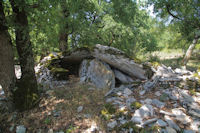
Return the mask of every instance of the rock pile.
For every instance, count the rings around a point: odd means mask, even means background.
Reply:
[[[193,133],[200,132],[200,91],[200,78],[194,76],[192,72],[180,69],[173,70],[163,65],[161,65],[154,69],[154,75],[151,80],[147,80],[145,83],[141,84],[137,87],[123,86],[113,89],[113,92],[108,93],[106,102],[114,105],[119,111],[122,106],[128,110],[124,112],[123,116],[119,116],[123,118],[123,119],[118,120],[117,115],[112,117],[109,121],[116,121],[114,126],[111,127],[109,122],[108,126],[111,130],[118,127],[123,127],[120,131],[126,132],[133,131],[137,132],[145,129],[149,132],[154,132],[152,131],[156,126],[157,131],[165,133],[177,133],[175,132]],[[130,125],[126,123],[131,123],[137,127],[143,129],[137,130],[132,126],[128,126],[124,127],[124,125]],[[126,117],[127,111],[131,117],[128,118]],[[137,107],[135,103],[141,104]],[[124,92],[127,93],[124,96]],[[193,82],[194,86],[191,85]]]
[[[53,53],[46,57],[36,66],[35,70],[38,78],[38,82],[48,86],[52,87],[52,83],[55,79],[60,80],[67,80],[71,75],[75,75],[80,77],[80,82],[89,82],[93,84],[97,88],[114,88],[118,85],[125,84],[131,84],[137,80],[143,80],[147,79],[146,71],[142,65],[135,63],[133,59],[131,59],[127,56],[121,51],[115,48],[101,45],[97,44],[94,48],[91,49],[87,48],[83,48],[75,50],[73,52],[60,56],[57,53]]]

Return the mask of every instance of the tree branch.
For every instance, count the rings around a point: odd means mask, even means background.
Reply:
[[[170,10],[170,5],[168,3],[166,6],[168,14],[169,14],[174,18],[181,20],[182,19],[172,13]]]

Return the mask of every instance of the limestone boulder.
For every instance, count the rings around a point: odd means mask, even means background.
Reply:
[[[80,66],[79,73],[80,81],[83,82],[89,82],[93,84],[98,88],[114,88],[115,86],[115,76],[109,65],[105,63],[100,61],[101,60],[96,59],[90,60],[87,59],[83,60]]]

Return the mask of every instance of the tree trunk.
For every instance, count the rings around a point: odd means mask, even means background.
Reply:
[[[67,51],[68,49],[68,31],[69,33],[68,29],[69,31],[69,26],[67,20],[70,14],[70,13],[66,6],[66,5],[65,1],[64,3],[61,3],[61,6],[64,17],[65,22],[66,21],[64,25],[65,25],[64,28],[65,29],[62,29],[60,33],[59,44],[59,48],[61,52]]]
[[[185,56],[183,60],[184,66],[186,66],[188,62],[192,55],[192,53],[198,41],[199,37],[200,36],[195,36],[195,37],[192,43],[189,47],[187,51],[186,52]]]
[[[8,32],[8,28],[6,25],[5,15],[3,11],[3,1],[0,1],[0,85],[1,85],[8,100],[12,100],[12,94],[15,84],[16,79],[15,75],[14,64],[13,50],[12,49],[11,40],[10,36]]]
[[[59,48],[61,52],[67,51],[68,47],[68,34],[64,32],[60,34],[59,43]]]
[[[15,24],[16,42],[17,50],[19,57],[20,64],[22,72],[22,76],[17,85],[18,87],[14,94],[14,102],[17,109],[22,110],[30,109],[36,102],[38,99],[38,93],[37,82],[34,69],[34,59],[33,55],[32,46],[30,40],[28,25],[28,21],[27,17],[26,12],[24,9],[24,7],[19,7],[16,2],[15,0],[10,0],[11,2],[12,8],[15,15]]]

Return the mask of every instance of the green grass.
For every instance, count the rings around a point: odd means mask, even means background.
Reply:
[[[183,62],[184,52],[180,49],[165,49],[161,51],[157,51],[143,55],[137,57],[144,62],[147,61],[153,62],[157,62],[161,64],[163,64],[167,66],[171,66],[173,69],[177,68],[181,68],[183,66]],[[200,65],[200,52],[194,52],[193,55],[189,61],[186,67],[187,67],[187,69],[192,71],[196,71]]]

